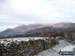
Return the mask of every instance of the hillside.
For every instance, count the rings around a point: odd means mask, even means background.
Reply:
[[[75,23],[65,22],[61,22],[63,23],[50,24],[37,24],[23,25],[19,26],[12,29],[9,28],[7,29],[2,32],[0,32],[0,36],[8,36],[13,35],[11,36],[15,35],[26,34],[31,33],[31,34],[39,32],[50,31],[51,32],[58,31],[62,31],[67,28],[71,28],[75,27]]]

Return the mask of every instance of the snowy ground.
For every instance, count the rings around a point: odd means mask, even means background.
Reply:
[[[72,44],[64,40],[60,40],[58,45],[54,46],[54,47],[47,50],[45,50],[40,53],[36,55],[33,56],[60,56],[58,52],[59,49],[67,46],[72,45]]]

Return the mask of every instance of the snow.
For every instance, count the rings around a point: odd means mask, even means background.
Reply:
[[[70,43],[64,40],[60,40],[59,43],[58,45],[57,43],[57,45],[53,47],[48,49],[49,50],[45,50],[36,55],[33,56],[62,56],[57,52],[61,49],[59,48],[63,49],[65,47],[70,49],[73,45]]]
[[[20,37],[16,38],[13,38],[13,41],[17,40],[18,41],[29,41],[30,39],[33,40],[34,39],[35,40],[47,38],[48,37]],[[4,39],[0,39],[0,41],[5,41],[3,40],[12,41],[12,38],[8,38]]]
[[[19,41],[17,42],[24,41],[35,40],[48,38],[49,37],[19,37],[17,38],[13,38],[13,41]],[[0,43],[7,45],[8,43],[12,42],[12,38],[7,38],[5,39],[0,39]]]
[[[62,56],[58,53],[60,49],[63,51],[72,51],[74,49],[75,45],[72,44],[64,40],[60,40],[57,45],[53,47],[48,49],[49,50],[45,50],[36,55],[33,56]],[[45,39],[41,37],[34,37],[30,38],[28,37],[26,38],[15,38],[12,40],[24,41],[28,41],[30,39],[35,39],[33,40],[41,39]],[[4,43],[3,42],[4,39],[1,40],[0,38],[0,42]],[[6,39],[9,41],[11,41],[11,39]]]
[[[70,45],[68,46],[67,46],[63,48],[61,48],[61,51],[73,51],[73,50],[75,47],[75,45]]]

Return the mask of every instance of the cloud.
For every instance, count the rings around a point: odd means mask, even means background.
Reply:
[[[50,23],[65,22],[74,22],[75,20],[75,15],[74,17],[75,13],[75,0],[0,0],[0,25],[3,27],[0,27],[1,30],[0,31],[3,29],[8,28],[12,28],[18,25],[27,24],[39,22],[44,23]]]
[[[57,17],[61,15],[60,13],[56,11],[56,8],[49,3],[43,0],[23,0],[19,1],[21,0],[15,0],[17,1],[13,0],[11,2],[11,6],[14,11],[18,13],[26,14],[30,14],[37,15],[41,17],[48,17],[52,18],[53,17]]]
[[[75,1],[73,0],[53,0],[52,3],[52,5],[54,5],[60,13],[65,14],[63,15],[71,16],[75,14]]]
[[[24,14],[28,14],[33,15],[31,14],[39,16],[41,18],[38,20],[43,19],[41,20],[45,19],[50,18],[48,19],[59,18],[65,18],[66,16],[66,18],[71,16],[74,15],[75,11],[74,4],[75,6],[75,1],[73,0],[20,0],[22,1],[18,0],[12,0],[10,1],[12,9],[16,12],[19,13]]]

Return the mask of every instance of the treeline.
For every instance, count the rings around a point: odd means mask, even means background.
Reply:
[[[10,38],[14,37],[12,38],[19,37],[61,37],[65,39],[67,39],[73,41],[75,40],[75,27],[70,27],[72,28],[67,28],[62,31],[52,31],[54,32],[46,31],[34,33],[22,34],[21,35],[9,36],[6,38]]]
[[[56,31],[52,32],[48,31],[41,32],[29,34],[24,35],[26,34],[21,35],[17,35],[13,37],[61,37],[68,40],[73,41],[75,41],[75,28],[71,27],[72,28],[67,28],[62,31]]]
[[[24,34],[12,36],[8,36],[7,38],[9,38],[14,37],[12,38],[17,37],[53,37],[62,36],[63,34],[64,33],[60,31],[52,32],[48,31],[44,31],[44,32],[32,33]]]

